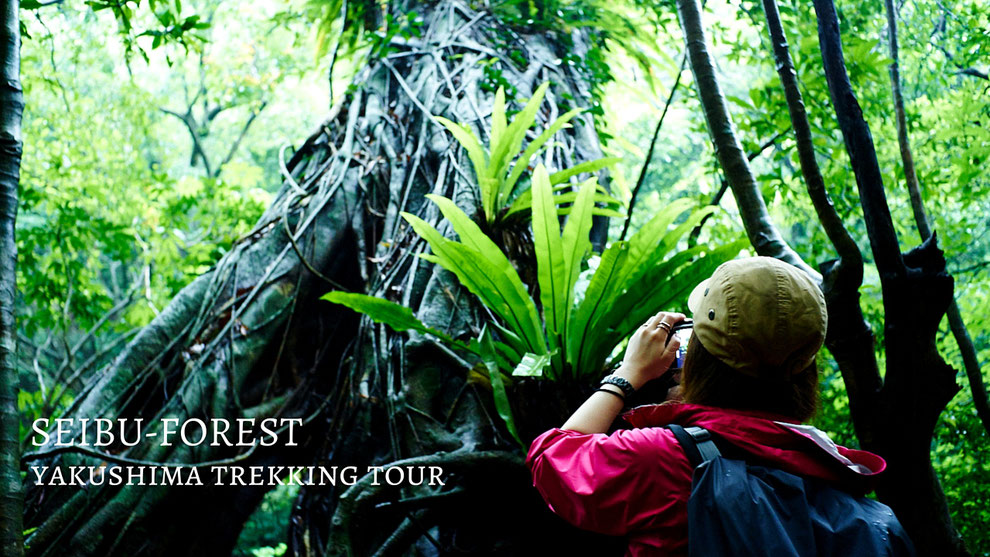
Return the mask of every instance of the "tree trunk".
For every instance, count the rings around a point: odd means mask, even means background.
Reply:
[[[701,6],[698,0],[678,0],[677,7],[695,83],[718,160],[735,199],[748,237],[755,250],[761,255],[780,259],[799,268],[820,283],[821,276],[800,258],[781,237],[770,219],[766,205],[749,164],[748,158],[736,136],[724,95],[716,77],[714,65],[707,48],[707,42],[701,19]]]
[[[449,196],[473,214],[477,205],[473,171],[455,141],[431,117],[438,114],[486,131],[492,92],[484,86],[492,68],[524,99],[544,80],[554,81],[539,116],[543,126],[557,116],[564,99],[589,107],[591,90],[580,68],[554,62],[590,48],[587,28],[563,37],[540,29],[517,29],[453,0],[414,5],[423,22],[420,37],[395,37],[367,61],[342,107],[291,158],[285,184],[260,222],[210,271],[185,288],[72,405],[67,416],[173,418],[298,417],[305,422],[299,448],[271,447],[240,454],[226,447],[161,447],[148,441],[133,448],[109,447],[109,463],[142,460],[186,464],[234,458],[242,466],[322,465],[367,467],[399,462],[442,465],[447,472],[445,488],[393,488],[364,480],[351,487],[303,486],[290,520],[290,555],[400,553],[417,542],[487,554],[513,554],[564,539],[565,551],[610,546],[614,541],[570,530],[548,511],[531,486],[517,448],[499,425],[486,384],[467,380],[469,363],[427,338],[396,333],[317,298],[330,289],[354,290],[401,302],[426,323],[456,336],[476,334],[484,315],[452,277],[415,256],[426,247],[399,216],[402,210],[439,221],[437,209],[423,198],[428,192]],[[29,485],[28,493],[29,556],[228,555],[243,523],[268,487],[138,487]],[[601,156],[591,116],[583,115],[541,158],[548,166],[560,168]],[[499,239],[521,268],[526,268],[528,235],[521,226],[500,231]],[[99,464],[99,459],[72,452],[53,455],[47,445],[27,465]],[[526,431],[540,431],[561,421],[571,401],[557,397],[543,418],[530,419]],[[414,3],[389,3],[397,22]],[[487,501],[466,514],[465,504]]]
[[[888,25],[889,48],[892,61],[889,68],[897,129],[899,147],[913,214],[918,231],[922,241],[926,240],[933,234],[925,210],[910,144],[899,72],[899,54],[896,10],[892,0],[885,0]],[[956,302],[953,298],[947,312],[950,328],[959,348],[972,393],[974,406],[985,430],[990,434],[990,407],[982,372],[975,347],[963,320]]]
[[[966,555],[965,547],[949,516],[944,494],[931,466],[930,451],[934,429],[939,415],[959,389],[955,381],[955,370],[948,366],[937,352],[935,338],[939,323],[952,299],[952,277],[945,273],[945,261],[934,234],[919,247],[902,255],[886,201],[883,183],[870,131],[853,92],[846,73],[836,12],[832,0],[815,0],[823,62],[832,101],[856,178],[873,253],[881,281],[884,305],[886,368],[883,386],[872,407],[875,411],[857,429],[870,429],[872,442],[863,446],[887,459],[888,469],[878,489],[880,499],[891,506],[912,537],[921,555]]]
[[[18,376],[15,364],[14,315],[16,284],[16,261],[15,222],[17,210],[20,163],[22,154],[21,123],[24,104],[19,75],[20,65],[19,2],[8,0],[3,3],[3,19],[0,34],[0,59],[3,69],[3,79],[0,85],[0,552],[5,556],[16,557],[22,555],[22,522],[23,500],[19,464],[20,450],[19,437],[20,413],[18,407]]]

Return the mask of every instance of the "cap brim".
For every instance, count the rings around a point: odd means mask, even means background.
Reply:
[[[688,307],[692,314],[696,313],[705,295],[705,291],[709,284],[711,279],[710,278],[701,282],[693,289],[688,298]]]

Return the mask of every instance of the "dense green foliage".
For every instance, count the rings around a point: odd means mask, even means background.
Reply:
[[[202,43],[188,51],[176,43],[153,50],[147,36],[130,46],[144,46],[150,61],[129,61],[103,14],[65,5],[59,9],[24,13],[30,36],[23,48],[23,81],[28,101],[24,121],[25,145],[17,226],[19,262],[19,355],[28,383],[42,390],[21,398],[25,411],[58,408],[60,392],[76,390],[88,376],[114,355],[135,330],[149,322],[184,285],[210,267],[262,215],[279,181],[279,148],[305,136],[315,112],[325,105],[317,87],[306,106],[293,97],[313,88],[299,80],[317,81],[311,51],[290,46],[300,38],[301,25],[269,34],[269,44],[257,44],[256,37],[267,33],[275,6],[257,6],[250,10],[209,6],[211,17],[224,19],[223,40]],[[227,162],[208,173],[189,144],[194,136],[208,160]],[[201,123],[194,131],[164,110],[190,114]],[[215,30],[211,28],[197,32],[208,39]],[[251,117],[266,102],[269,110]]]
[[[159,2],[142,12],[137,1],[100,3],[43,7],[24,0],[25,147],[18,218],[20,403],[27,416],[57,409],[183,286],[217,260],[258,218],[281,179],[282,146],[298,144],[341,96],[348,74],[362,56],[387,51],[391,37],[417,37],[417,14],[381,24],[377,2]],[[984,169],[990,150],[989,12],[980,0],[919,0],[901,5],[901,70],[915,159],[928,212],[956,281],[956,296],[986,372],[990,356],[990,179]],[[683,45],[673,8],[664,3],[576,1],[550,2],[506,1],[492,7],[524,28],[556,33],[565,47],[574,26],[591,25],[604,29],[589,53],[557,61],[583,67],[594,87],[593,113],[609,154],[623,159],[611,170],[610,195],[627,207],[657,119],[679,71]],[[807,199],[759,1],[706,2],[706,20],[737,125],[778,228],[804,260],[817,264],[835,257]],[[697,218],[673,209],[709,204],[722,184],[700,109],[685,71],[659,135],[632,218],[632,229],[660,241],[671,225],[678,235],[661,241],[680,258]],[[867,259],[867,281],[862,290],[864,312],[873,325],[883,369],[882,301],[849,164],[827,95],[811,3],[789,0],[780,6],[808,110],[819,159],[832,199]],[[962,389],[943,414],[931,451],[957,526],[975,553],[990,556],[990,439],[977,418],[955,341],[944,324],[938,335],[939,349],[959,372]],[[875,138],[895,224],[905,248],[918,243],[897,147],[887,63],[883,3],[838,2],[849,74]],[[505,371],[513,370],[527,354],[554,354],[558,362],[529,360],[529,367],[599,369],[610,355],[604,346],[619,341],[637,317],[616,314],[594,355],[580,364],[560,336],[571,308],[579,308],[602,269],[614,264],[618,243],[598,256],[543,263],[580,271],[556,298],[545,293],[558,277],[540,273],[540,294],[523,285],[519,301],[534,311],[533,337],[512,348],[498,330],[471,347],[481,354],[490,339]],[[855,446],[844,386],[832,360],[824,353],[821,409],[815,422],[842,444]],[[254,518],[242,539],[241,555],[279,546],[272,527],[292,495],[278,492]],[[729,245],[742,235],[731,193],[724,195],[720,210],[701,227],[698,246]],[[522,193],[511,179],[511,159],[523,149],[513,140],[494,167],[495,135],[476,166],[503,183],[508,208]],[[540,202],[522,208],[548,232],[540,242],[564,241],[569,231],[551,227],[546,195],[556,204],[576,202],[576,193],[539,189]],[[503,61],[493,58],[486,71],[486,87],[497,99]],[[345,27],[338,18],[342,10],[366,24]],[[454,226],[463,246],[474,230]],[[673,295],[651,299],[653,304],[680,304]],[[614,218],[610,238],[617,238],[622,219]],[[480,221],[493,222],[494,202]],[[512,103],[515,92],[506,88],[502,102]],[[528,173],[519,169],[525,191],[530,185]],[[513,44],[507,36],[505,50],[511,60]],[[326,68],[334,68],[328,95]],[[660,213],[668,222],[661,228],[654,221]]]
[[[986,126],[990,111],[986,63],[975,54],[990,49],[987,33],[988,15],[978,2],[911,2],[901,7],[901,72],[914,155],[928,212],[956,282],[956,298],[978,351],[986,379],[989,356],[987,274],[990,179],[982,167],[990,148]],[[774,64],[760,2],[746,1],[729,5],[708,2],[710,24],[722,78],[745,149],[752,154],[763,152],[753,162],[776,224],[792,247],[807,261],[818,264],[835,256],[806,194],[783,95]],[[872,259],[854,179],[834,117],[822,70],[814,12],[809,2],[782,2],[780,7],[811,122],[818,159],[833,201],[867,260],[866,282],[861,290],[864,312],[872,324],[881,371],[883,367],[883,309],[879,281]],[[846,61],[855,90],[874,135],[894,222],[904,249],[919,243],[906,189],[897,142],[890,87],[883,4],[838,2]],[[986,525],[990,522],[990,438],[974,412],[969,386],[955,341],[944,320],[938,336],[939,350],[956,370],[962,389],[942,415],[933,446],[933,462],[947,494],[953,519],[974,552],[990,554]],[[667,118],[647,181],[663,187],[646,195],[643,214],[685,195],[709,200],[722,185],[693,90],[683,87]],[[844,386],[832,359],[823,354],[822,406],[815,422],[842,443],[856,447]],[[742,228],[737,218],[725,218],[709,225],[714,236]],[[639,150],[649,141],[649,121],[638,123]],[[670,53],[682,50],[677,36],[667,43]],[[672,84],[677,68],[670,66],[667,82]],[[722,202],[732,212],[731,193]],[[629,176],[639,168],[623,169]]]

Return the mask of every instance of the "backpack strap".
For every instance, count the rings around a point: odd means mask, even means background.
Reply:
[[[677,424],[669,424],[665,427],[672,432],[684,450],[693,467],[696,467],[703,463],[722,455],[716,446],[710,432],[703,428],[695,426],[685,428]]]

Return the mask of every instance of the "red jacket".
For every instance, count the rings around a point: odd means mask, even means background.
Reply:
[[[873,479],[886,467],[883,459],[872,453],[836,446],[820,431],[783,417],[764,413],[732,410],[680,403],[637,407],[623,416],[634,428],[610,434],[585,434],[556,428],[546,432],[533,441],[527,456],[535,485],[552,510],[577,527],[611,535],[627,535],[629,542],[627,556],[660,555],[687,555],[687,503],[691,489],[692,467],[671,431],[658,427],[671,423],[704,427],[753,457],[753,461],[803,476],[827,480],[848,491],[861,494],[872,490]]]

